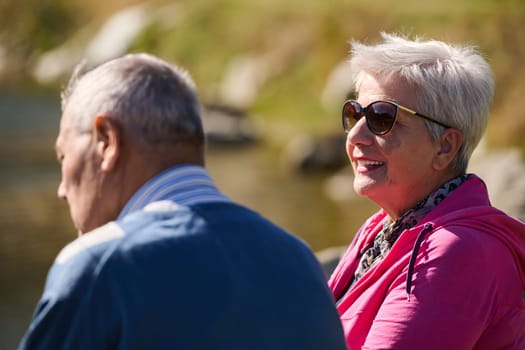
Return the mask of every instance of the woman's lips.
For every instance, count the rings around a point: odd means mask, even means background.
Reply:
[[[362,159],[359,159],[355,160],[355,165],[356,171],[363,173],[372,171],[384,165],[385,163],[381,161]]]

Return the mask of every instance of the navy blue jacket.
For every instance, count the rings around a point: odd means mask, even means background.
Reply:
[[[151,211],[138,211],[81,237],[62,250],[49,273],[44,293],[37,307],[33,321],[18,349],[73,349],[77,350],[130,349],[240,349],[261,350],[298,349],[337,350],[346,348],[340,321],[321,268],[311,251],[303,242],[274,225],[256,213],[237,204],[215,202]]]

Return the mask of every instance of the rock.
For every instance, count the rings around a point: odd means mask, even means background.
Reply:
[[[139,35],[152,19],[150,15],[149,6],[142,4],[138,5],[132,6],[118,12],[109,18],[88,45],[85,53],[85,57],[90,64],[97,65],[106,61],[120,56],[126,53],[134,39]]]
[[[49,84],[55,82],[71,73],[77,63],[81,61],[82,57],[82,49],[69,44],[65,44],[55,49],[45,53],[38,59],[33,69],[32,75],[36,81],[42,84]]]
[[[350,165],[344,168],[332,175],[326,179],[323,185],[323,191],[326,196],[335,202],[346,201],[354,199],[358,196],[353,187],[353,183],[354,179],[353,171]]]
[[[351,79],[351,75],[350,64],[345,60],[337,65],[330,73],[325,84],[321,97],[321,101],[324,107],[328,110],[330,110],[338,106],[342,108],[342,104],[344,103],[353,88],[353,83]]]
[[[106,61],[120,56],[128,52],[131,44],[144,29],[154,21],[158,21],[162,27],[168,27],[173,25],[179,17],[178,6],[170,4],[159,8],[153,9],[143,4],[126,8],[114,14],[100,27],[94,36],[92,36],[93,29],[88,26],[75,34],[72,38],[62,45],[41,55],[36,62],[32,72],[35,80],[43,84],[49,84],[70,75],[76,64],[85,59],[88,67],[96,66]],[[168,25],[167,17],[171,17],[171,21]]]
[[[218,146],[238,146],[251,144],[257,140],[256,135],[253,127],[250,123],[246,113],[242,110],[222,104],[215,104],[206,104],[203,109],[203,125],[207,138],[208,144],[212,144]]]
[[[219,94],[222,102],[240,109],[244,109],[250,107],[256,98],[262,85],[264,84],[271,74],[268,62],[262,57],[241,56],[236,58],[231,61],[226,70],[225,76],[221,82]]]
[[[345,151],[345,135],[341,132],[317,137],[306,135],[302,135],[292,139],[285,148],[284,155],[284,162],[290,164],[295,171],[303,174],[319,172],[324,172],[337,170],[348,164],[348,160]]]
[[[483,142],[475,151],[471,159],[469,166],[469,172],[475,173],[483,179],[486,183],[493,206],[525,222],[525,165],[518,149],[501,149],[489,150]]]
[[[219,86],[218,98],[221,102],[239,109],[248,109],[253,103],[258,95],[260,90],[267,81],[276,76],[283,73],[293,65],[295,61],[303,58],[309,48],[309,44],[311,37],[310,29],[302,25],[298,26],[292,26],[276,37],[272,38],[272,44],[271,49],[261,52],[245,54],[235,57],[230,63]]]
[[[348,246],[337,246],[335,247],[330,247],[319,251],[315,253],[315,254],[321,265],[328,279],[346,251]]]

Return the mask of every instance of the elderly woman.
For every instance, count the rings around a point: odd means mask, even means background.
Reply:
[[[343,126],[347,134],[346,150],[354,171],[354,190],[380,206],[380,210],[367,220],[359,230],[329,281],[342,320],[349,349],[525,349],[525,225],[491,206],[485,184],[477,175],[466,173],[468,162],[485,129],[494,86],[490,65],[471,47],[452,46],[442,42],[412,40],[389,34],[382,34],[383,42],[372,47],[354,41],[350,60],[357,99],[347,101],[343,108]]]

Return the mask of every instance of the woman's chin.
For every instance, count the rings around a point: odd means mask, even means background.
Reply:
[[[364,179],[356,177],[353,184],[354,190],[359,196],[368,197],[372,196],[380,189],[381,185],[380,183],[369,178]]]

